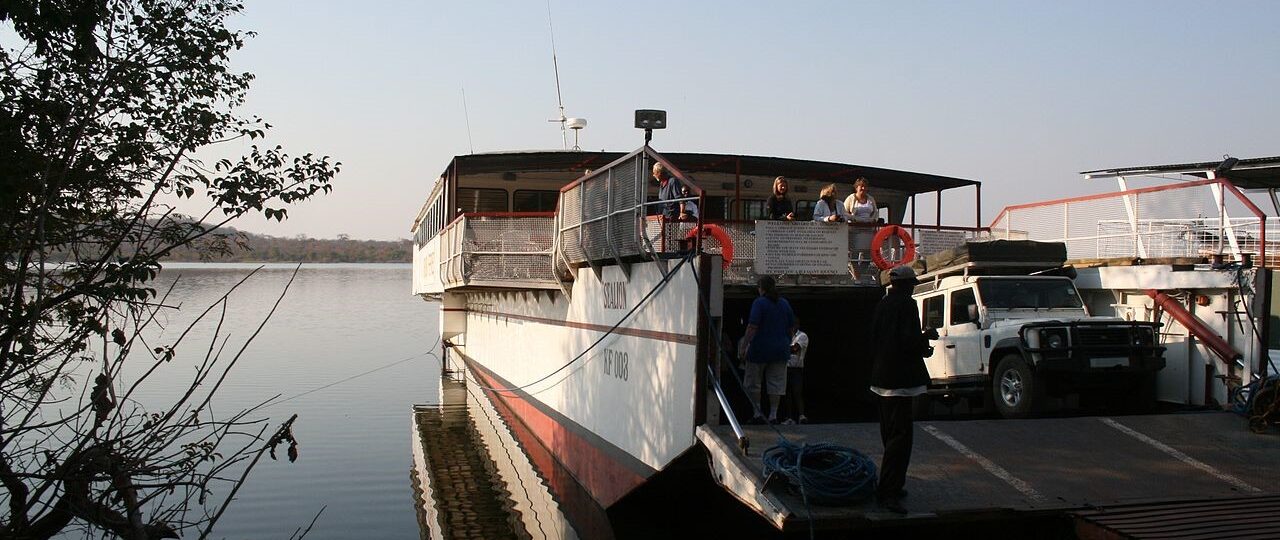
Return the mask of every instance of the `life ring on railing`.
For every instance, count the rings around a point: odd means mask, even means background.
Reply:
[[[915,258],[915,242],[905,228],[897,225],[889,225],[880,228],[874,236],[871,243],[871,257],[874,264],[882,270],[888,270],[894,267],[910,263]],[[887,260],[882,254],[883,243],[892,235],[896,235],[902,242],[904,254],[901,260]]]
[[[694,239],[700,232],[704,237],[708,235],[712,237],[718,241],[721,247],[721,252],[723,260],[723,267],[728,268],[732,262],[734,249],[732,241],[727,232],[719,226],[714,224],[704,224],[700,227],[696,226],[690,230],[686,236],[686,239]]]

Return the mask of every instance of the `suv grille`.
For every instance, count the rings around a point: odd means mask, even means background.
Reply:
[[[1111,328],[1104,327],[1100,328],[1079,328],[1077,336],[1078,338],[1078,345],[1089,347],[1127,347],[1131,344],[1129,328],[1125,327],[1117,328]]]

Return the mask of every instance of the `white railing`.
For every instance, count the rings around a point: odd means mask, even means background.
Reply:
[[[539,214],[464,214],[446,227],[441,234],[440,278],[447,288],[465,286],[496,286],[542,288],[559,288],[559,280],[553,272],[552,259],[552,243],[554,232],[554,219],[551,213]]]
[[[664,205],[693,203],[702,208],[702,192],[686,175],[648,147],[643,147],[570,184],[561,190],[555,224],[557,243],[555,247],[557,273],[567,273],[567,268],[602,262],[620,262],[656,257],[660,249],[652,245],[644,235],[643,220],[651,208],[660,208]],[[671,200],[649,200],[650,167],[655,163],[662,163],[675,180],[689,189],[690,197]]]
[[[872,256],[872,241],[880,226],[849,224],[848,228],[848,273],[835,275],[794,275],[778,276],[780,285],[829,286],[878,286],[880,282],[880,269],[874,264]],[[732,258],[722,275],[723,283],[731,285],[754,285],[759,277],[755,270],[756,260],[756,221],[707,221],[723,230],[732,245]],[[903,225],[915,242],[915,257],[919,258],[959,246],[967,241],[985,237],[985,231],[970,228],[932,227]],[[683,244],[697,223],[666,221],[654,216],[647,220],[646,236],[651,239],[658,250],[664,252],[677,252],[685,248]],[[882,257],[891,260],[903,259],[902,246],[894,236],[882,248]],[[710,235],[703,238],[702,252],[724,255],[724,250],[719,241]]]
[[[1068,259],[1130,258],[1135,259],[1220,257],[1228,261],[1253,260],[1276,266],[1279,246],[1266,238],[1280,239],[1272,232],[1277,218],[1269,218],[1230,183],[1220,180],[1204,180],[1007,207],[991,224],[990,231],[994,238],[1022,238],[1041,241],[1058,241],[1066,243]]]

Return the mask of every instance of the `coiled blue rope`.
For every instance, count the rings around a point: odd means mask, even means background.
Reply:
[[[1280,384],[1280,376],[1272,375],[1264,379],[1256,379],[1248,384],[1232,390],[1230,395],[1231,411],[1241,415],[1248,416],[1252,414],[1254,407],[1254,402],[1257,395],[1267,386]]]
[[[780,437],[778,444],[766,450],[763,455],[764,473],[766,479],[776,472],[789,480],[792,488],[800,493],[806,502],[827,506],[842,506],[868,499],[875,493],[877,478],[876,464],[869,458],[855,449],[828,443],[797,445]]]

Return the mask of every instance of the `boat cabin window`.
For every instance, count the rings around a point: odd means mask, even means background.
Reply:
[[[726,219],[729,214],[728,208],[729,200],[726,196],[715,196],[707,195],[705,198],[705,207],[703,219],[718,220]]]
[[[747,221],[764,219],[768,219],[767,205],[765,199],[743,199],[741,209],[742,214],[740,218]]]
[[[556,190],[516,190],[513,195],[512,204],[514,212],[550,212],[556,210],[557,203],[560,191]]]
[[[504,212],[508,210],[506,190],[494,188],[465,188],[459,187],[456,192],[457,196],[457,205],[460,212]]]
[[[815,201],[807,200],[801,200],[799,201],[795,201],[794,209],[795,213],[794,219],[798,221],[809,221],[813,219],[813,216]]]
[[[942,328],[944,320],[944,295],[939,294],[934,296],[928,297],[923,300],[923,310],[922,317],[925,328]]]
[[[437,196],[433,201],[430,208],[419,223],[415,233],[415,243],[419,247],[425,246],[431,239],[435,237],[444,226],[445,214],[444,210],[445,205],[443,196]]]
[[[973,288],[965,288],[951,293],[951,308],[950,325],[957,325],[966,324],[974,321],[969,320],[969,306],[977,306],[975,294]]]

